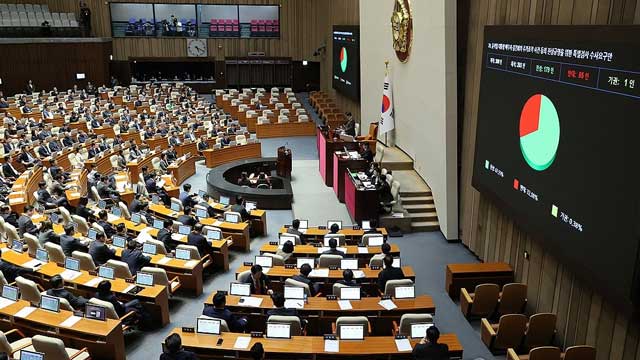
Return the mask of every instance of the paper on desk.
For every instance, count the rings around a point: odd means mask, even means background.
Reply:
[[[324,352],[339,352],[339,340],[325,340],[324,347]]]
[[[25,267],[35,269],[43,265],[44,264],[40,261],[36,259],[33,259],[23,264],[20,266]]]
[[[147,232],[149,231],[144,231],[145,229],[142,231],[141,231],[136,239],[137,242],[139,243],[143,243],[149,240],[153,240],[153,237]]]
[[[223,224],[224,223],[218,220],[216,220],[212,225],[212,226],[217,227]]]
[[[15,303],[14,301],[1,297],[0,298],[0,309],[2,309],[6,307]]]
[[[367,247],[358,247],[358,253],[363,254],[367,254],[369,252]]]
[[[88,287],[95,287],[104,279],[100,277],[96,277],[86,282],[84,285]]]
[[[198,264],[198,260],[190,260],[186,262],[185,262],[184,266],[188,268],[192,268],[196,266]]]
[[[23,308],[14,315],[16,317],[25,318],[31,314],[32,312],[36,310],[36,308],[34,307],[28,306]]]
[[[353,270],[353,274],[355,279],[364,278],[365,276],[365,275],[364,271],[358,270]]]
[[[106,214],[108,215],[108,222],[113,222],[121,218],[110,213]]]
[[[284,304],[285,308],[292,309],[290,308],[297,309],[303,309],[304,307],[304,302],[303,300],[295,299],[286,299]]]
[[[346,254],[347,252],[347,248],[345,247],[337,247],[336,250],[341,251]]]
[[[261,304],[263,300],[262,298],[254,297],[241,297],[242,303],[238,304],[242,306],[253,307],[259,307]]]
[[[325,278],[329,276],[329,270],[328,268],[325,268],[321,269],[315,269],[310,272],[309,277],[325,277]]]
[[[235,349],[247,349],[250,343],[251,339],[251,337],[241,336],[236,339],[234,346]]]
[[[325,250],[326,251],[331,249],[328,247],[321,247],[317,248],[317,250],[318,254],[322,254]]]
[[[127,293],[135,287],[135,284],[134,286],[133,284],[128,286],[121,292],[126,293]]]
[[[60,326],[64,327],[68,327],[68,328],[72,327],[82,318],[78,316],[73,315],[71,316],[62,322],[61,321]]]
[[[391,310],[397,308],[396,304],[391,300],[382,300],[378,302],[378,304],[387,310]]]
[[[171,258],[165,256],[161,259],[156,262],[161,265],[166,264],[171,261]]]
[[[267,267],[263,267],[262,269],[262,273],[264,274],[268,274],[270,269],[270,268]]]
[[[349,310],[353,309],[353,308],[350,301],[348,300],[338,300],[338,304],[341,310]]]
[[[408,351],[412,351],[412,348],[410,343],[408,339],[395,339],[396,346],[398,351],[401,352]]]
[[[63,279],[69,281],[73,280],[78,277],[82,274],[81,272],[67,269],[68,270],[64,270],[60,275]]]
[[[171,239],[175,241],[180,241],[184,235],[176,233],[172,233],[174,234],[171,234]]]

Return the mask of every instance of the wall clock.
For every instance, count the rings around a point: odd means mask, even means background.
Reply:
[[[204,39],[187,39],[186,45],[187,47],[187,57],[205,57],[208,55],[207,46],[207,41]]]
[[[412,42],[412,15],[409,0],[395,0],[394,9],[391,18],[393,41],[393,45],[397,58],[402,62],[406,62],[409,56]]]

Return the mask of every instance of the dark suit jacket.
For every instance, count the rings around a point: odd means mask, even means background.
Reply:
[[[111,224],[106,221],[102,220],[98,220],[100,221],[97,221],[98,225],[102,226],[105,231],[105,236],[106,234],[107,238],[111,238],[112,235],[116,233],[116,231]]]
[[[2,170],[5,176],[10,177],[16,178],[19,177],[20,174],[16,171],[14,171],[14,170],[9,163],[4,163],[2,166]]]
[[[267,294],[267,290],[270,285],[270,281],[269,277],[265,274],[263,273],[261,278],[260,281],[260,285],[261,291],[258,293],[256,290],[255,286],[255,282],[253,276],[249,276],[245,282],[246,283],[250,284],[250,288],[251,294],[257,294],[263,295]]]
[[[19,234],[22,238],[25,232],[37,236],[38,231],[36,227],[33,223],[30,217],[27,216],[23,214],[19,217],[18,222],[18,230]]]
[[[73,294],[65,289],[50,289],[46,291],[47,295],[54,296],[66,299],[74,309],[79,309],[83,307],[89,301],[82,297],[78,297]]]
[[[185,214],[181,215],[176,220],[184,225],[194,226],[196,224],[196,220],[192,217],[188,215],[183,215]]]
[[[93,213],[89,209],[84,206],[81,205],[76,208],[76,215],[80,216],[87,220],[89,220],[93,215]]]
[[[200,256],[203,256],[212,252],[213,250],[211,246],[204,236],[192,232],[188,236],[188,245],[197,246]]]
[[[449,350],[447,345],[438,343],[434,344],[430,343],[424,344],[418,344],[414,347],[413,352],[414,359],[435,360],[449,360]]]
[[[100,266],[104,264],[111,259],[115,259],[115,251],[108,248],[105,244],[98,241],[93,241],[89,248],[89,253],[93,259],[96,266]]]
[[[87,248],[82,244],[80,240],[69,235],[64,234],[60,236],[60,245],[66,257],[67,256],[72,256],[72,252],[77,250],[86,252]]]
[[[239,332],[243,331],[243,326],[241,322],[239,317],[233,314],[230,310],[226,309],[217,309],[211,305],[206,305],[203,311],[203,315],[211,317],[225,320],[227,324],[232,332]]]
[[[389,267],[384,269],[379,273],[378,278],[378,289],[382,292],[384,292],[387,281],[392,280],[405,279],[403,272],[401,268]]]
[[[345,253],[342,251],[335,249],[330,249],[325,251],[321,254],[338,255],[339,255],[343,257],[345,256]]]
[[[319,285],[314,283],[312,280],[299,274],[294,276],[293,275],[292,279],[306,284],[309,286],[311,294],[313,297],[319,290]]]
[[[198,357],[192,352],[184,350],[179,350],[178,352],[173,354],[165,353],[161,354],[159,360],[198,360]]]
[[[122,252],[121,261],[127,263],[132,274],[134,275],[141,269],[149,264],[151,260],[151,258],[143,254],[141,250],[136,249],[132,251],[128,249],[126,249]]]
[[[113,305],[115,310],[119,317],[121,317],[125,315],[126,311],[125,306],[121,303],[118,300],[114,294],[104,295],[96,294],[96,296],[94,296],[100,300],[101,300],[109,302]]]
[[[171,237],[171,233],[167,230],[163,228],[158,231],[157,240],[162,241],[164,245],[166,250],[169,251],[175,250],[176,246],[176,244]]]

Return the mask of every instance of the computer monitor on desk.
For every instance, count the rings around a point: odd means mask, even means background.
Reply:
[[[365,332],[364,325],[340,325],[340,340],[364,340],[364,336]]]
[[[198,317],[197,320],[196,332],[206,334],[219,335],[221,331],[221,323],[220,319],[211,318],[207,317]]]

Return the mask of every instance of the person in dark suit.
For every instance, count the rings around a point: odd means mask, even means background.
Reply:
[[[330,238],[328,242],[329,243],[329,247],[330,249],[323,252],[322,254],[337,255],[339,255],[343,257],[346,256],[344,252],[340,250],[337,250],[337,246],[338,242],[336,238]]]
[[[3,205],[0,209],[0,214],[6,223],[13,225],[17,230],[18,226],[18,219],[19,217],[17,213],[13,211],[12,210],[9,205]]]
[[[378,289],[382,292],[384,292],[387,281],[391,280],[395,280],[404,279],[405,277],[401,268],[392,267],[393,263],[393,256],[387,255],[383,260],[385,268],[379,273],[378,278]]]
[[[344,126],[343,129],[345,134],[348,135],[352,136],[356,136],[355,129],[355,121],[351,113],[347,111],[346,115],[347,121]]]
[[[140,305],[139,300],[135,299],[125,304],[125,303],[120,302],[111,290],[111,282],[108,280],[103,280],[98,284],[97,289],[95,296],[97,299],[109,302],[113,305],[115,310],[119,317],[123,317],[123,316],[131,311],[135,311],[137,314],[137,307]],[[136,317],[132,317],[135,319]]]
[[[60,275],[56,275],[51,278],[50,282],[51,288],[46,291],[47,296],[48,295],[66,299],[73,308],[77,310],[83,309],[86,304],[88,300],[81,296],[76,296],[64,288],[64,280]]]
[[[312,269],[310,265],[305,263],[301,266],[299,274],[292,277],[292,279],[306,284],[308,285],[312,296],[316,296],[314,295],[318,292],[320,288],[319,284],[315,283],[309,278],[309,274],[311,273]]]
[[[184,225],[194,226],[197,222],[191,215],[192,211],[192,207],[184,207],[183,214],[179,216],[178,215],[177,221],[183,224]]]
[[[80,199],[78,207],[77,206],[75,214],[83,218],[87,221],[90,222],[94,217],[93,212],[88,208],[86,206],[88,202],[88,198],[86,197],[85,197],[80,198]]]
[[[45,146],[47,145],[42,144],[38,149],[38,154],[39,154],[41,158],[45,158],[51,155],[51,153],[47,147]]]
[[[237,212],[241,215],[242,221],[246,221],[249,220],[250,216],[249,212],[246,209],[244,205],[244,201],[241,196],[237,196],[236,199],[236,203],[231,206],[229,210],[233,212]]]
[[[93,259],[96,266],[101,266],[105,264],[109,260],[116,259],[115,250],[111,249],[105,244],[106,238],[105,234],[101,232],[97,232],[96,239],[91,243],[89,249],[89,253]]]
[[[31,217],[34,213],[34,209],[31,205],[24,206],[24,212],[18,219],[18,233],[20,237],[23,237],[25,233],[28,233],[37,236],[38,231],[38,227],[32,222]]]
[[[250,284],[251,294],[256,294],[261,295],[270,294],[274,292],[269,288],[270,284],[270,278],[265,274],[263,272],[262,266],[258,264],[255,264],[250,268],[251,274],[244,282]]]
[[[204,256],[213,252],[213,249],[211,245],[207,240],[202,234],[203,224],[198,223],[193,226],[192,232],[188,235],[187,240],[188,245],[191,245],[197,247],[199,252],[200,256]]]
[[[373,161],[374,157],[373,153],[370,148],[369,143],[365,142],[364,142],[360,144],[361,148],[360,154],[363,159],[367,161],[367,163],[371,163]]]
[[[196,200],[194,199],[195,195],[191,194],[190,193],[191,189],[191,185],[189,184],[184,184],[183,187],[183,191],[181,191],[179,195],[179,199],[184,207],[192,207],[196,204]]]
[[[108,222],[108,215],[106,210],[101,210],[98,214],[98,219],[97,224],[101,226],[104,230],[105,231],[105,235],[109,240],[116,232],[116,231],[112,225]]]
[[[18,266],[12,264],[4,260],[0,259],[0,270],[9,284],[15,282],[16,277],[34,273],[36,271],[31,268],[25,268]]]
[[[127,264],[129,268],[132,275],[136,275],[138,271],[149,264],[151,260],[151,258],[143,254],[141,250],[139,249],[135,240],[129,240],[127,244],[127,248],[122,252],[121,260]]]
[[[233,314],[230,310],[225,307],[226,303],[226,297],[224,293],[219,292],[214,295],[213,300],[213,305],[206,305],[203,311],[203,315],[224,320],[225,320],[231,332],[244,332],[248,322],[246,317],[241,317]]]
[[[163,242],[165,249],[169,252],[174,251],[177,246],[176,242],[171,238],[173,223],[171,220],[165,219],[163,222],[163,228],[158,231],[157,240]]]
[[[130,213],[134,213],[139,211],[141,209],[143,201],[142,198],[143,195],[141,193],[137,193],[134,198],[129,205],[129,209],[128,209]]]
[[[68,224],[64,226],[64,234],[60,236],[60,245],[62,249],[65,256],[72,256],[73,251],[79,251],[86,252],[87,248],[86,244],[79,239],[73,236],[75,229],[72,224]]]
[[[4,176],[10,179],[14,180],[18,178],[20,174],[13,166],[12,163],[16,160],[15,156],[11,156],[7,162],[6,162],[2,165],[2,169]]]
[[[41,205],[47,209],[53,209],[57,208],[57,206],[52,198],[51,194],[47,191],[46,187],[47,185],[45,181],[40,181],[38,184],[37,196],[38,196],[37,202]]]
[[[174,333],[168,336],[165,340],[165,351],[160,356],[159,360],[197,360],[198,358],[193,352],[187,351],[182,348],[181,338],[179,334]]]
[[[45,243],[50,242],[57,244],[61,243],[60,242],[60,238],[54,231],[51,222],[47,220],[41,223],[40,230],[38,236],[39,243],[43,248]]]
[[[30,95],[34,92],[35,92],[35,87],[33,84],[32,80],[28,80],[28,82],[25,88],[25,94]]]
[[[27,168],[33,167],[37,162],[37,159],[30,154],[28,150],[26,145],[21,146],[21,152],[18,156],[18,159],[20,163],[21,163]]]
[[[438,343],[440,332],[436,326],[432,326],[427,329],[425,338],[422,339],[418,345],[417,343],[413,350],[413,357],[417,360],[446,360],[450,359],[448,346],[445,344]]]
[[[299,236],[300,239],[302,244],[306,244],[305,243],[303,239],[303,233],[299,231],[300,221],[299,219],[294,219],[292,222],[291,226],[287,229],[287,233]]]
[[[347,286],[360,286],[360,285],[354,278],[353,270],[347,269],[343,271],[343,279],[339,280],[335,283],[340,284]]]
[[[270,296],[273,302],[274,308],[267,311],[267,316],[273,316],[271,315],[280,316],[295,316],[300,317],[296,309],[292,308],[285,308],[285,300],[284,295],[280,292],[275,292]]]

